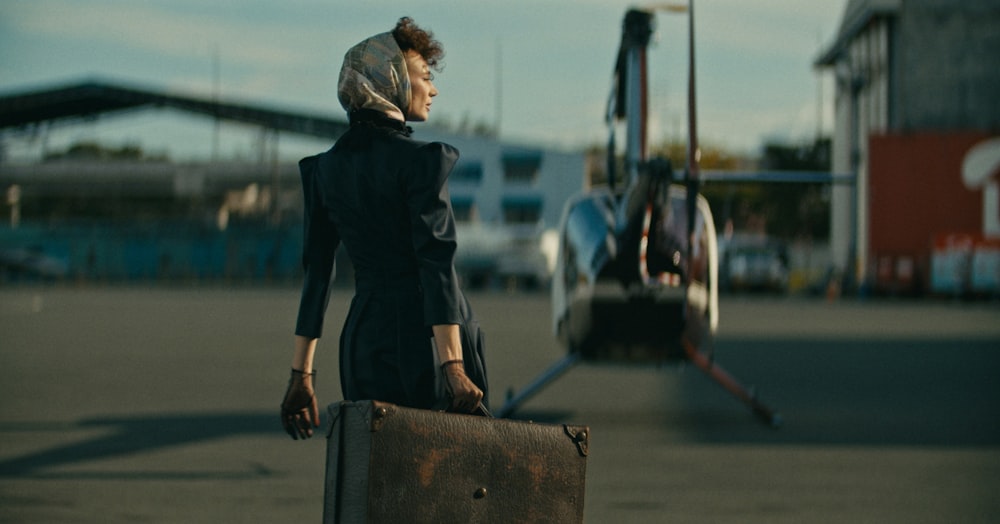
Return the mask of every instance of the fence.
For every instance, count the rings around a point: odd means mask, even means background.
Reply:
[[[295,281],[301,274],[302,224],[289,224],[278,227],[261,224],[232,224],[224,230],[201,224],[159,222],[154,224],[91,223],[54,226],[23,224],[16,228],[0,228],[0,281],[55,279],[114,282]]]

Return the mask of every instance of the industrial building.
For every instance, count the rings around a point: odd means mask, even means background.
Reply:
[[[816,59],[815,66],[835,75],[835,133],[833,137],[833,172],[856,172],[856,185],[834,187],[832,197],[831,245],[833,257],[848,286],[885,293],[996,294],[1000,289],[1000,194],[998,190],[1000,167],[1000,66],[1000,0],[848,0],[837,35]]]
[[[45,133],[49,125],[89,119],[129,110],[174,110],[204,115],[206,123],[227,119],[260,127],[262,139],[259,161],[176,162],[135,158],[107,159],[68,155],[26,163],[0,163],[0,186],[6,193],[10,221],[0,228],[0,246],[8,256],[39,257],[64,265],[67,277],[90,279],[193,279],[197,280],[292,279],[298,276],[301,239],[301,193],[296,163],[277,160],[278,133],[318,137],[332,144],[347,127],[345,120],[98,82],[39,89],[0,97],[0,129],[4,134]],[[586,184],[584,155],[502,142],[490,137],[447,133],[426,126],[415,136],[422,140],[448,142],[462,152],[449,184],[459,230],[458,269],[469,279],[482,285],[502,283],[541,284],[547,279],[554,254],[553,230],[557,228],[564,202]],[[340,276],[350,276],[342,262]]]

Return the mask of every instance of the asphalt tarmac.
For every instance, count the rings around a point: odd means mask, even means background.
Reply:
[[[785,425],[777,430],[760,425],[741,404],[691,366],[641,367],[579,365],[523,406],[518,418],[590,425],[592,436],[587,476],[586,523],[655,523],[1000,523],[1000,304],[947,301],[826,301],[802,298],[728,297],[722,299],[716,361],[784,415]],[[0,523],[117,523],[320,522],[322,509],[325,438],[294,443],[280,428],[277,409],[287,381],[297,289],[22,287],[0,289]],[[545,294],[470,294],[487,336],[492,401],[499,406],[508,387],[522,387],[563,354],[551,334],[549,303]],[[327,332],[316,363],[321,404],[339,400],[336,340],[349,295],[338,291],[331,300]]]

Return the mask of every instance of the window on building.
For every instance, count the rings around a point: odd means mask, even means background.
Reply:
[[[483,177],[483,170],[482,163],[478,161],[464,161],[459,163],[454,167],[449,179],[451,182],[462,183],[472,183],[479,184]]]
[[[542,152],[533,150],[508,150],[503,153],[502,160],[504,172],[504,179],[506,183],[521,184],[531,184],[535,182],[537,178],[542,160]]]
[[[472,222],[476,220],[477,216],[477,212],[474,198],[470,195],[452,195],[451,199],[453,212],[457,222]]]
[[[502,202],[503,219],[505,224],[534,224],[541,220],[543,205],[543,197],[540,195],[511,195],[503,197]]]

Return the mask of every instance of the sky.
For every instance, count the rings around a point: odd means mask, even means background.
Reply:
[[[215,90],[224,99],[335,117],[345,115],[336,98],[336,81],[346,49],[370,35],[391,30],[399,16],[410,16],[445,44],[445,69],[434,79],[440,93],[433,103],[431,121],[456,123],[463,120],[499,125],[503,141],[571,150],[606,141],[604,117],[624,14],[628,8],[655,4],[616,0],[399,1],[282,0],[0,0],[0,94],[99,80],[210,98]],[[752,155],[767,141],[805,142],[832,128],[833,90],[830,72],[817,73],[812,64],[822,49],[833,41],[847,0],[707,0],[694,2],[699,136],[702,143]],[[162,150],[177,159],[207,154],[212,134],[203,118],[158,110],[75,125],[46,135],[46,147],[54,149],[75,140],[138,144],[149,150]],[[662,12],[656,15],[656,33],[650,49],[650,136],[656,142],[686,135],[687,15]],[[259,132],[227,124],[222,147],[225,154],[252,156]],[[8,153],[37,146],[39,137],[8,138]],[[281,137],[282,149],[317,148],[320,144]]]

